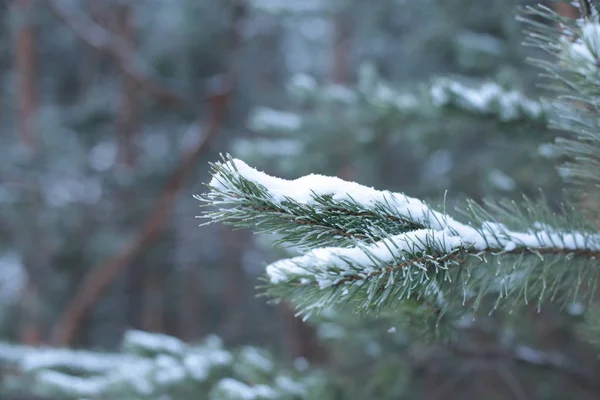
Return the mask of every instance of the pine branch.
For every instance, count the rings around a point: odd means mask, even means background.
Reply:
[[[487,204],[483,207],[471,202],[465,213],[469,218],[469,224],[462,223],[416,199],[398,193],[384,192],[335,178],[311,175],[291,181],[271,177],[248,166],[241,161],[225,158],[222,162],[214,164],[210,192],[196,198],[220,208],[205,215],[212,221],[225,221],[240,227],[256,227],[260,231],[283,234],[279,242],[301,246],[312,250],[302,256],[275,262],[267,267],[267,292],[277,298],[290,299],[307,315],[343,302],[352,304],[357,311],[367,312],[400,305],[403,300],[415,300],[428,307],[444,308],[452,298],[478,307],[483,297],[493,293],[498,297],[495,308],[504,302],[516,306],[519,302],[557,300],[569,301],[591,297],[599,271],[596,259],[600,258],[600,235],[583,220],[577,220],[575,211],[565,209],[562,215],[553,214],[548,208],[525,199],[522,205],[514,203]],[[355,213],[359,208],[366,214]]]
[[[378,192],[371,189],[372,200],[367,204],[354,198],[351,194],[342,193],[338,196],[325,190],[321,194],[316,187],[307,187],[299,180],[291,182],[273,178],[252,169],[242,162],[224,159],[222,163],[212,164],[213,178],[209,186],[212,190],[207,194],[194,196],[199,200],[205,203],[218,206],[216,210],[207,212],[203,217],[232,224],[238,227],[253,227],[262,232],[283,235],[279,242],[307,248],[326,245],[351,246],[357,241],[375,242],[385,237],[391,232],[399,233],[424,227],[422,223],[407,215],[403,215],[394,204],[410,200],[387,192]],[[264,186],[250,178],[257,174],[275,185],[282,184],[281,188],[271,191],[266,190]],[[333,177],[311,176],[320,180],[319,185],[325,189],[343,181]],[[285,189],[291,189],[296,195],[286,195]],[[417,207],[423,206],[418,202]]]
[[[552,106],[550,122],[551,127],[564,132],[569,136],[557,139],[553,149],[556,154],[568,161],[560,168],[561,176],[579,190],[574,194],[587,199],[581,206],[594,213],[600,203],[600,174],[598,173],[600,164],[600,122],[597,117],[598,113],[598,95],[600,91],[600,81],[596,78],[600,72],[600,19],[597,6],[586,0],[580,0],[579,9],[582,18],[574,20],[562,16],[550,8],[540,5],[536,7],[527,7],[520,18],[528,27],[527,45],[546,51],[552,56],[552,60],[531,60],[533,64],[542,69],[549,83],[547,87],[558,93],[558,97],[549,101]]]
[[[495,82],[485,82],[477,86],[468,86],[456,80],[445,78],[438,78],[433,81],[430,90],[431,100],[436,107],[454,108],[475,114],[496,118],[502,122],[511,122],[532,121],[546,124],[547,120],[546,106],[538,100],[530,99],[517,90],[508,90],[503,88]]]

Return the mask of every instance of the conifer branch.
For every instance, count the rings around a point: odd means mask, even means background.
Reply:
[[[445,307],[451,297],[478,306],[485,295],[493,294],[498,297],[495,307],[501,304],[500,300],[514,300],[512,304],[536,300],[539,304],[552,299],[571,301],[590,298],[599,274],[600,234],[582,220],[577,220],[575,211],[566,209],[559,216],[544,206],[525,199],[522,205],[514,203],[487,203],[485,207],[470,203],[465,213],[469,219],[468,223],[462,223],[416,199],[397,193],[380,191],[336,178],[311,175],[291,181],[275,178],[254,169],[239,160],[224,158],[222,162],[213,164],[213,176],[208,194],[197,196],[200,201],[220,207],[215,211],[209,211],[204,215],[212,221],[225,221],[240,227],[254,227],[261,231],[281,234],[280,243],[296,245],[311,250],[302,256],[281,260],[267,266],[267,291],[276,298],[291,299],[306,314],[349,301],[359,311],[367,312],[387,307],[396,307],[399,301],[412,299],[425,304]]]
[[[542,69],[549,83],[547,86],[560,96],[549,101],[552,108],[550,123],[551,127],[563,131],[567,136],[556,140],[553,150],[557,156],[567,160],[561,167],[559,171],[566,182],[573,184],[577,190],[574,197],[584,197],[586,201],[582,206],[595,213],[600,200],[600,176],[598,172],[600,164],[600,122],[597,117],[599,85],[597,77],[600,72],[600,19],[597,8],[592,2],[581,0],[578,5],[582,18],[574,20],[562,16],[549,8],[543,6],[527,7],[520,19],[528,26],[527,45],[546,51],[559,62],[535,59],[531,62]]]

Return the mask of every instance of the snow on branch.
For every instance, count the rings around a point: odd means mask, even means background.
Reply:
[[[523,95],[519,90],[507,90],[494,82],[485,82],[476,86],[468,86],[458,81],[447,78],[437,78],[431,85],[430,92],[433,104],[438,107],[446,107],[453,106],[463,110],[484,115],[494,115],[504,122],[509,122],[522,120],[545,121],[546,117],[544,105],[540,101],[531,99]]]
[[[470,219],[468,223],[459,222],[445,213],[435,210],[422,201],[402,194],[378,190],[332,177],[309,175],[293,180],[276,178],[252,168],[240,160],[227,158],[213,165],[213,177],[209,185],[210,192],[196,198],[219,208],[204,215],[212,221],[223,221],[268,232],[284,234],[280,242],[301,246],[311,250],[302,256],[276,262],[266,267],[268,280],[272,286],[304,287],[323,291],[344,287],[343,295],[362,286],[367,293],[372,282],[375,287],[393,287],[395,299],[433,295],[439,299],[441,294],[434,275],[443,280],[448,279],[448,271],[475,259],[485,264],[487,255],[521,256],[522,262],[544,256],[593,260],[600,255],[600,234],[593,231],[572,229],[569,223],[549,212],[544,214],[531,204],[527,204],[525,215],[518,209],[506,211],[508,219],[516,217],[522,229],[512,229],[496,220],[488,211],[474,204],[469,207]],[[367,308],[390,297],[377,292],[363,305]],[[329,301],[322,299],[304,308],[324,308],[341,299]],[[511,277],[499,277],[499,282],[514,282]],[[341,245],[326,245],[338,241]],[[544,221],[535,221],[538,215]]]
[[[564,63],[564,66],[584,76],[595,73],[599,70],[600,50],[600,23],[592,20],[584,19],[579,21],[579,28],[573,32],[565,32],[560,41],[562,48],[560,55]]]
[[[209,336],[200,344],[190,345],[170,336],[139,331],[128,331],[123,338],[123,352],[118,354],[50,348],[38,348],[0,343],[0,365],[9,366],[8,370],[20,372],[29,375],[33,392],[62,399],[85,399],[93,400],[131,398],[166,398],[177,393],[205,393],[211,399],[242,399],[285,398],[304,395],[311,387],[321,384],[310,374],[288,374],[277,365],[272,355],[266,350],[248,346],[232,351],[226,350],[218,336]]]

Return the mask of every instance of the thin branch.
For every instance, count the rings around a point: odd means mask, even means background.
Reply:
[[[517,255],[527,253],[533,255],[538,254],[558,255],[580,257],[594,259],[600,258],[600,252],[585,250],[571,250],[559,248],[548,248],[532,250],[523,246],[512,251],[505,251],[502,249],[489,249],[484,252],[477,250],[468,250],[462,253],[464,255],[471,255],[480,256],[484,253],[491,255],[500,253],[513,255]],[[374,271],[365,276],[357,274],[348,275],[337,281],[334,287],[336,287],[353,282],[372,279],[382,275],[389,274],[415,264],[425,263],[432,258],[428,256],[419,258],[413,259]],[[437,257],[437,261],[454,261],[460,264],[466,260],[458,257],[457,253],[450,253],[448,254],[442,254]]]
[[[203,140],[184,154],[179,165],[175,169],[165,186],[146,222],[134,240],[120,252],[91,270],[83,279],[75,294],[68,303],[61,317],[55,326],[53,344],[65,346],[72,343],[78,328],[87,311],[97,302],[103,292],[116,276],[131,265],[132,261],[149,245],[156,240],[168,221],[169,215],[186,179],[197,163],[198,159],[208,150],[211,143],[219,132],[228,108],[233,87],[228,86],[226,90],[211,97],[209,101],[211,108],[211,115],[207,123]]]
[[[109,31],[95,22],[84,14],[78,15],[72,11],[58,0],[47,0],[48,7],[78,38],[91,47],[112,57],[116,63],[116,65],[145,91],[166,105],[173,105],[185,102],[186,96],[165,86],[159,82],[147,72],[147,67],[140,65],[140,61],[135,57],[134,53],[127,43],[115,36]]]

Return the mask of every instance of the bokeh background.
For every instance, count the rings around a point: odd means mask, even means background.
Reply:
[[[256,298],[264,265],[289,253],[270,247],[270,239],[221,225],[199,226],[202,210],[192,194],[204,193],[211,163],[227,152],[274,175],[292,178],[311,172],[333,175],[383,189],[396,190],[453,207],[465,198],[518,197],[523,193],[535,195],[541,187],[551,200],[560,200],[560,180],[545,144],[553,139],[542,117],[508,116],[496,111],[440,106],[430,94],[437,78],[444,77],[475,85],[490,82],[537,100],[540,95],[538,71],[526,63],[527,57],[540,55],[522,45],[522,25],[515,19],[516,7],[536,3],[528,0],[39,0],[0,0],[0,339],[14,343],[117,350],[124,332],[131,328],[168,334],[193,343],[214,332],[229,346],[250,344],[267,348],[288,364],[300,359],[353,373],[381,356],[383,341],[329,343],[343,334],[338,326],[301,322],[287,304],[268,304],[265,298]],[[579,398],[598,398],[595,357],[577,338],[571,326],[578,313],[552,310],[530,313],[527,334],[493,321],[468,339],[475,350],[468,354],[401,364],[413,383],[401,382],[415,398],[434,398],[432,393],[444,393],[445,398],[551,399],[575,392]],[[551,351],[565,351],[580,367],[578,379],[547,368],[531,369],[477,350],[518,334]],[[443,346],[420,349],[420,354],[448,354]],[[571,7],[553,4],[564,16],[575,16]],[[462,371],[457,381],[447,382],[448,371]]]

